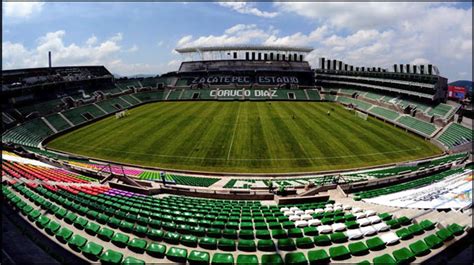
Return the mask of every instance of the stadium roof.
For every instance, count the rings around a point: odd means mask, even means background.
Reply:
[[[303,52],[310,53],[314,48],[306,47],[284,46],[273,46],[251,45],[237,45],[235,46],[218,46],[198,47],[194,47],[176,48],[175,50],[180,53],[204,52],[213,51],[221,51],[250,50],[283,51],[288,52],[286,51],[297,52]]]

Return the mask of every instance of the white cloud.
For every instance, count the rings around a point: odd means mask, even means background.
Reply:
[[[2,65],[4,69],[46,67],[48,50],[52,52],[52,59],[53,65],[105,65],[111,72],[121,74],[158,73],[166,70],[166,65],[152,65],[140,63],[132,63],[124,62],[120,59],[121,55],[120,51],[133,52],[138,50],[138,46],[134,45],[127,50],[123,50],[120,43],[123,38],[122,34],[118,33],[100,43],[95,35],[87,39],[82,46],[74,43],[65,44],[64,38],[66,35],[66,31],[62,30],[57,31],[47,33],[37,39],[36,46],[32,48],[27,48],[21,43],[15,43],[8,41],[2,43]]]
[[[272,28],[267,29],[269,30],[260,29],[254,24],[247,25],[243,24],[238,24],[224,31],[224,34],[220,35],[214,35],[202,36],[194,39],[192,35],[183,36],[177,43],[177,47],[202,46],[230,45],[246,44],[255,43],[260,43],[264,41],[271,36],[277,32]]]
[[[232,9],[237,12],[243,14],[247,14],[257,16],[259,17],[272,18],[278,15],[278,13],[276,12],[272,12],[262,11],[254,6],[255,5],[254,3],[242,2],[235,2],[232,1],[228,2],[219,2],[218,4],[221,6],[226,7]]]
[[[157,44],[158,47],[160,47],[164,45],[164,41],[159,41]]]
[[[41,12],[44,5],[44,3],[42,2],[2,2],[2,5],[3,13],[6,17],[15,18],[28,18],[33,15],[35,15]]]

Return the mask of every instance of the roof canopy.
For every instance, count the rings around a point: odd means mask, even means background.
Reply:
[[[295,52],[303,52],[307,53],[311,52],[314,48],[305,47],[283,46],[273,46],[251,45],[240,45],[236,46],[223,46],[201,47],[194,47],[176,48],[175,50],[179,53],[207,52],[214,51],[226,51],[247,50],[259,50],[272,51]]]

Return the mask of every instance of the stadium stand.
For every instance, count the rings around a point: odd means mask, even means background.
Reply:
[[[56,113],[57,114],[48,115],[50,116],[45,117],[48,122],[58,131],[62,131],[71,127],[71,126],[63,117]]]
[[[435,125],[420,120],[412,117],[410,116],[402,116],[396,121],[399,123],[419,132],[424,135],[429,136],[433,134],[437,129]]]
[[[83,122],[96,118],[103,116],[105,113],[93,104],[89,104],[91,105],[87,105],[71,109],[61,113],[65,116],[65,117],[75,125],[77,125]]]
[[[319,91],[315,89],[306,89],[307,94],[310,100],[313,100],[317,101],[321,100],[321,97]]]
[[[378,115],[386,119],[394,121],[400,116],[400,114],[394,111],[384,108],[376,106],[374,106],[374,107],[370,109],[370,112],[374,114]]]
[[[36,118],[12,129],[6,132],[2,136],[2,142],[10,142],[27,146],[35,147],[39,145],[42,140],[54,133],[46,124],[44,121],[39,118]]]
[[[352,104],[356,106],[361,109],[368,111],[373,105],[369,103],[364,101],[346,97],[342,96],[337,97],[337,101],[347,104]]]
[[[450,123],[446,128],[437,138],[438,142],[439,141],[449,148],[464,144],[471,142],[472,142],[473,134],[473,130],[456,123]]]
[[[433,108],[430,109],[427,113],[427,114],[432,116],[436,115],[442,118],[445,118],[453,109],[453,107],[449,105],[442,103],[440,104],[439,104]]]

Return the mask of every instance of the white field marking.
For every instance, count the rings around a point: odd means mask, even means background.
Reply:
[[[235,135],[236,130],[238,125],[239,118],[241,106],[243,104],[239,104],[238,112],[235,125],[234,127],[233,134],[231,139],[231,143],[229,148],[227,156],[227,160],[229,160],[232,147]]]
[[[312,157],[290,158],[255,158],[257,159],[249,158],[238,158],[232,159],[220,158],[204,157],[182,156],[175,155],[157,154],[152,154],[146,153],[125,151],[107,148],[97,148],[97,147],[93,149],[98,150],[110,151],[119,153],[132,154],[151,156],[157,157],[176,158],[190,159],[203,160],[218,160],[241,161],[287,161],[310,160],[320,160],[329,159],[346,158],[361,157],[374,156],[386,154],[400,153],[404,152],[420,150],[422,148],[418,147],[409,149],[398,150],[383,152],[377,152],[364,154],[354,155],[333,156],[319,157]],[[84,147],[80,144],[76,144],[68,143],[64,145]],[[147,161],[149,160],[144,160],[134,159],[140,161]]]

